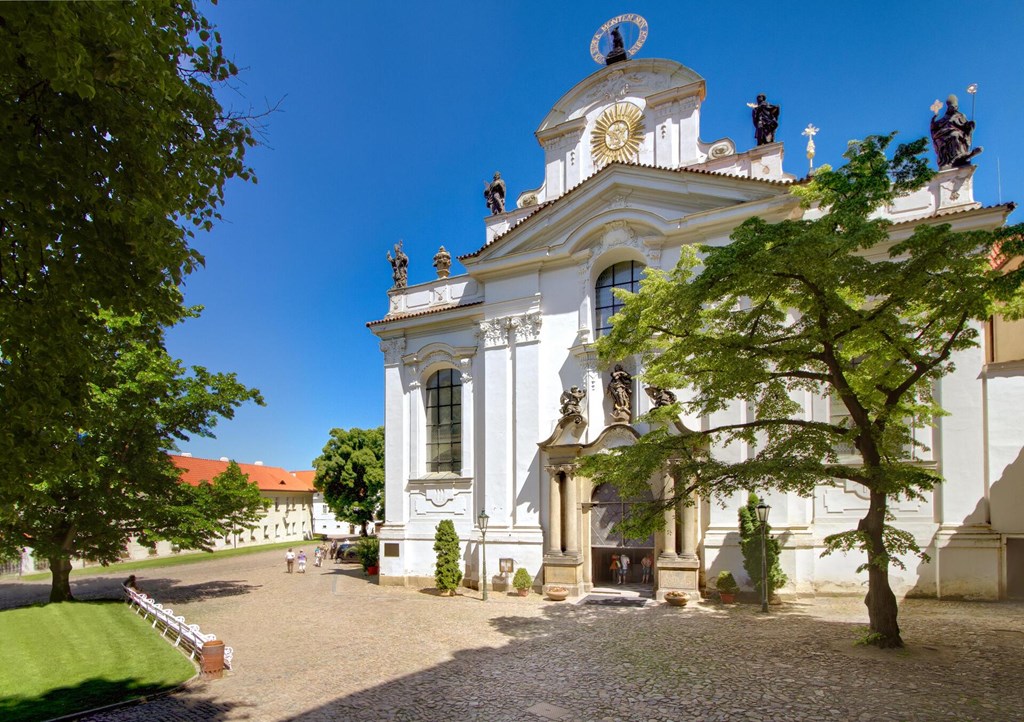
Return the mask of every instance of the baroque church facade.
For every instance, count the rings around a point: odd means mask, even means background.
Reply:
[[[634,59],[604,67],[578,83],[556,103],[535,132],[545,155],[543,183],[487,218],[484,237],[458,256],[468,273],[449,277],[445,266],[436,280],[409,286],[397,274],[386,317],[369,323],[385,357],[386,498],[380,560],[380,583],[433,586],[434,536],[439,520],[452,519],[462,543],[466,585],[481,584],[479,512],[489,515],[486,542],[488,586],[502,582],[500,559],[528,569],[538,588],[559,585],[578,595],[611,581],[610,556],[627,553],[637,570],[644,555],[653,558],[653,586],[659,598],[672,589],[695,594],[724,569],[745,583],[737,533],[737,510],[746,496],[704,499],[667,516],[665,530],[643,541],[616,537],[613,524],[629,508],[614,492],[576,473],[580,457],[634,442],[647,429],[634,421],[653,404],[636,378],[643,372],[636,358],[620,361],[632,379],[629,414],[622,414],[606,391],[613,368],[600,362],[593,348],[618,306],[613,288],[634,289],[645,268],[672,269],[685,245],[729,243],[731,230],[750,217],[774,221],[805,215],[791,189],[797,178],[783,170],[783,144],[770,142],[743,151],[727,138],[704,142],[699,123],[706,82],[691,69],[667,59]],[[941,471],[946,480],[927,499],[895,503],[896,525],[913,533],[931,561],[907,560],[907,570],[892,569],[891,581],[897,593],[993,599],[1012,594],[1024,581],[1024,350],[1020,326],[992,325],[986,331],[986,346],[958,354],[956,372],[941,381],[937,397],[951,415],[918,434],[927,449],[916,461]],[[862,593],[867,587],[860,554],[821,556],[825,535],[854,528],[868,506],[866,490],[853,482],[823,482],[809,498],[781,492],[766,492],[773,530],[782,540],[781,563],[790,580],[783,594]],[[971,166],[941,171],[929,185],[887,209],[894,239],[908,236],[919,223],[951,223],[957,231],[1003,225],[1013,204],[985,207],[974,199]],[[809,394],[802,405],[808,418],[830,419],[830,400]],[[747,407],[738,401],[712,422],[744,421]],[[653,497],[671,489],[670,476],[650,479]],[[751,451],[736,444],[713,452],[736,460]],[[700,427],[701,418],[683,418],[687,426]]]

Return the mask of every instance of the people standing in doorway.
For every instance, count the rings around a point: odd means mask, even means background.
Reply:
[[[307,558],[304,550],[300,550],[298,557],[298,572],[304,574],[306,569]]]
[[[291,547],[286,551],[286,561],[287,573],[292,573],[295,559],[295,555]]]
[[[612,582],[615,583],[618,581],[619,569],[620,569],[619,562],[619,557],[616,553],[616,555],[612,555],[610,569]]]
[[[653,561],[649,552],[641,559],[642,573],[642,578],[641,582],[645,584],[651,582],[651,572]]]
[[[627,579],[630,564],[630,560],[628,554],[621,554],[619,557],[619,584],[621,585],[625,583]]]

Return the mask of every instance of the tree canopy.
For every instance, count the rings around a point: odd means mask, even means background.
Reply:
[[[190,0],[158,0],[142,3],[7,3],[0,5],[0,146],[6,150],[0,155],[0,457],[7,463],[0,485],[0,507],[25,493],[25,480],[38,473],[75,473],[77,430],[88,426],[75,420],[90,397],[95,355],[92,340],[104,334],[104,312],[126,317],[138,314],[155,327],[174,325],[186,315],[179,285],[204,259],[190,244],[197,231],[209,229],[218,218],[226,181],[233,177],[254,178],[243,157],[254,141],[249,119],[224,108],[215,96],[215,88],[230,81],[238,69],[224,55],[220,36]]]
[[[382,426],[372,429],[332,429],[330,437],[321,455],[313,461],[316,472],[314,486],[324,494],[326,502],[338,518],[361,527],[361,532],[365,537],[367,524],[372,523],[382,508],[384,493],[384,431]]]
[[[915,447],[914,427],[932,424],[942,411],[932,393],[936,381],[953,370],[954,354],[978,344],[981,325],[1001,303],[1005,312],[1020,313],[1024,271],[995,271],[989,261],[994,249],[1013,255],[1021,253],[1021,227],[956,232],[949,223],[921,222],[907,240],[890,241],[890,222],[872,214],[902,194],[925,185],[933,175],[923,159],[924,139],[900,146],[888,157],[894,134],[851,143],[841,169],[821,168],[808,185],[798,188],[805,205],[821,209],[821,217],[770,223],[754,217],[736,228],[728,245],[685,248],[674,271],[649,270],[637,294],[619,292],[626,305],[613,319],[613,330],[596,345],[606,362],[640,354],[645,384],[685,391],[677,403],[653,410],[647,417],[653,428],[632,446],[586,459],[583,470],[635,497],[651,475],[669,464],[680,481],[675,496],[646,507],[631,522],[635,530],[660,526],[662,506],[686,503],[690,492],[722,497],[744,490],[774,488],[810,495],[815,486],[839,479],[863,484],[870,494],[870,508],[856,530],[827,539],[828,550],[863,550],[869,577],[868,610],[874,644],[901,647],[895,598],[888,583],[889,564],[900,564],[899,554],[918,551],[912,535],[888,524],[890,500],[921,495],[941,480],[938,473],[910,460],[905,450]],[[813,418],[804,413],[805,394],[837,398],[850,413],[846,419]],[[753,408],[746,423],[714,424],[715,414],[742,399]],[[757,448],[746,460],[729,461],[709,451],[742,441]],[[708,420],[707,428],[686,429],[679,420],[681,414]],[[845,445],[853,456],[838,453]]]
[[[233,374],[215,374],[197,366],[187,371],[152,339],[152,327],[140,319],[108,317],[102,320],[108,331],[102,339],[94,339],[94,350],[105,349],[90,377],[89,390],[74,420],[81,425],[65,430],[75,438],[68,451],[74,470],[38,470],[25,480],[26,488],[12,507],[13,513],[0,519],[0,547],[31,546],[39,557],[49,559],[53,577],[51,601],[71,599],[68,574],[72,557],[82,557],[106,563],[116,561],[132,537],[147,545],[164,538],[186,548],[205,549],[226,530],[247,524],[265,505],[254,485],[242,485],[232,475],[195,488],[180,482],[180,472],[164,451],[191,434],[210,436],[218,417],[231,418],[238,406],[248,400],[263,404],[259,392],[241,385]]]

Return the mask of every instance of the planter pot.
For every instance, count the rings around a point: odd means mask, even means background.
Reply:
[[[735,602],[736,592],[729,593],[720,591],[719,593],[720,599],[723,604],[732,604]]]
[[[547,593],[548,600],[557,601],[564,601],[568,596],[568,590],[557,591],[553,590],[549,590]]]
[[[525,588],[516,590],[519,597],[527,597],[529,593],[529,589]]]
[[[679,607],[685,607],[688,601],[687,597],[683,596],[665,596],[665,602],[672,606]]]
[[[371,576],[377,575],[379,572],[379,567],[375,565],[366,567],[366,573]]]

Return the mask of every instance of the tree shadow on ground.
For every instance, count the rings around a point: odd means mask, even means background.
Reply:
[[[963,722],[969,720],[1019,719],[1019,658],[1008,645],[996,652],[973,630],[970,617],[944,617],[940,625],[915,625],[908,650],[863,650],[855,645],[860,623],[826,618],[804,605],[791,605],[765,616],[756,605],[702,604],[680,609],[661,605],[640,610],[549,604],[538,617],[504,616],[491,619],[492,627],[508,637],[504,645],[454,650],[449,661],[349,694],[288,718],[289,722],[317,722],[328,719],[374,721],[484,720],[497,722],[544,717],[563,720],[630,719],[752,719],[751,710],[773,709],[772,719],[813,719],[828,722],[868,719],[879,722]],[[953,655],[933,653],[934,645],[946,646]]]
[[[7,722],[25,722],[48,719],[82,712],[131,700],[145,701],[170,690],[174,687],[142,683],[136,679],[111,680],[97,678],[83,681],[79,684],[55,689],[37,698],[0,697],[0,717]],[[183,719],[224,720],[235,705],[214,704],[176,696],[163,698],[153,703],[182,710],[179,715],[189,712],[202,716],[191,717],[158,715],[151,719]]]
[[[166,577],[148,577],[137,575],[139,589],[162,604],[194,602],[217,598],[238,596],[250,593],[261,586],[235,580],[214,580],[188,585],[181,585],[180,580]],[[122,583],[126,577],[119,575],[117,577],[103,576],[89,577],[71,581],[72,593],[77,601],[120,600],[124,598]],[[27,582],[0,584],[0,609],[7,609],[49,602],[50,582],[28,583]]]

